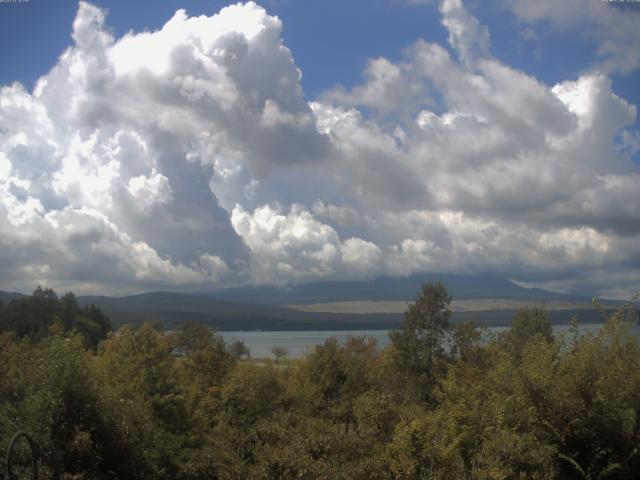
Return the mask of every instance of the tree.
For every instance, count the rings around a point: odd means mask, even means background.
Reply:
[[[396,365],[417,380],[420,395],[426,400],[432,398],[431,391],[439,365],[444,356],[444,343],[449,327],[451,297],[442,283],[425,284],[416,300],[405,313],[405,319],[399,330],[392,331],[389,335],[394,349]]]
[[[4,452],[8,435],[19,430],[27,430],[38,443],[42,461],[43,478],[60,478],[60,473],[65,472],[71,478],[100,478],[97,472],[103,455],[103,444],[100,439],[105,434],[96,405],[97,394],[90,376],[89,363],[80,336],[67,337],[54,335],[44,339],[36,347],[26,340],[10,344],[1,350],[0,358],[2,382],[0,388],[0,397],[3,403],[0,415],[0,429],[3,433],[0,446]]]
[[[535,340],[543,340],[549,343],[553,342],[553,329],[551,323],[549,322],[543,309],[539,307],[535,307],[530,309],[526,308],[520,309],[515,316],[510,329],[502,335],[501,339],[505,348],[518,359],[521,355],[524,348],[527,344]]]
[[[0,298],[0,333],[1,333],[7,329],[5,309],[5,305],[4,301]]]
[[[181,327],[178,333],[177,340],[177,346],[183,348],[187,354],[204,348],[210,344],[214,337],[214,333],[211,329],[192,321],[186,321]]]
[[[185,447],[182,443],[185,433],[194,429],[193,419],[188,415],[183,390],[178,382],[175,358],[172,354],[175,344],[174,338],[157,331],[149,322],[136,329],[126,326],[120,329],[117,334],[101,343],[96,356],[90,364],[95,381],[100,391],[98,405],[104,422],[111,434],[108,448],[103,455],[104,460],[115,472],[114,478],[148,478],[161,479],[176,478],[178,455]]]
[[[227,349],[230,354],[236,359],[240,359],[243,357],[249,358],[250,354],[250,350],[242,340],[237,340],[228,345]]]
[[[486,352],[483,346],[483,331],[477,328],[473,322],[467,321],[454,325],[451,332],[451,353],[455,358],[473,365],[479,368],[486,366]]]
[[[321,396],[318,398],[326,402],[331,402],[337,400],[339,396],[341,388],[347,378],[347,373],[345,372],[343,359],[340,353],[340,348],[338,342],[335,338],[328,338],[323,345],[316,346],[312,353],[308,354],[303,370],[305,375]]]
[[[105,316],[99,308],[93,305],[86,307],[75,315],[72,325],[74,330],[82,334],[88,347],[94,348],[103,340],[107,337],[107,335],[111,330],[111,324],[109,318]]]
[[[60,319],[62,322],[63,327],[65,331],[71,330],[73,327],[74,321],[76,317],[79,313],[80,309],[78,305],[77,300],[74,294],[69,292],[60,298]]]
[[[0,330],[12,330],[17,338],[29,337],[33,342],[39,341],[49,336],[53,332],[68,334],[74,330],[82,334],[88,347],[95,348],[100,341],[105,339],[111,330],[111,323],[108,317],[96,306],[90,305],[80,309],[74,294],[70,292],[59,298],[52,289],[38,286],[30,297],[18,298],[11,301],[2,309],[0,317]]]
[[[38,286],[30,297],[19,298],[11,301],[5,308],[5,321],[7,325],[7,329],[14,331],[17,338],[28,337],[33,341],[37,341],[47,336],[49,332],[49,328],[53,323],[58,314],[59,308],[59,304],[58,297],[52,289],[44,289]]]
[[[237,359],[228,352],[223,339],[215,334],[211,329],[193,322],[186,322],[181,328],[177,338],[177,346],[184,350],[187,357],[183,365],[188,376],[203,389],[219,385],[235,363]]]
[[[274,356],[276,360],[276,363],[279,363],[280,359],[287,356],[288,352],[286,348],[282,346],[276,346],[272,348],[271,352]]]

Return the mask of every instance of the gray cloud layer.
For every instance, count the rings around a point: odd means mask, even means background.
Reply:
[[[282,23],[254,3],[233,5],[213,16],[190,17],[180,10],[157,32],[131,33],[118,40],[109,35],[102,10],[82,2],[73,27],[74,43],[30,94],[19,84],[1,87],[0,101],[0,288],[27,290],[37,282],[82,291],[130,292],[155,288],[208,288],[227,285],[370,277],[380,274],[404,275],[416,271],[491,272],[558,289],[626,296],[640,285],[640,171],[630,157],[638,150],[640,134],[633,129],[637,108],[613,93],[606,69],[597,68],[551,87],[491,57],[489,32],[456,0],[441,1],[442,24],[449,30],[449,49],[419,39],[397,64],[383,58],[370,60],[361,86],[331,90],[312,103],[305,102],[295,61],[281,39]],[[513,1],[513,7],[524,19],[542,16]]]

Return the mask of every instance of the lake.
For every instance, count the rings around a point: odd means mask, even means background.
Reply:
[[[385,347],[389,342],[388,334],[390,330],[355,330],[353,331],[268,331],[218,332],[227,343],[239,340],[243,341],[250,350],[251,356],[255,358],[264,358],[273,357],[271,351],[273,347],[280,346],[286,349],[289,357],[299,357],[303,356],[317,345],[321,345],[329,338],[335,337],[341,343],[351,336],[365,336],[376,340],[380,348]],[[585,324],[579,326],[580,332],[597,331],[603,324]],[[556,336],[568,333],[571,325],[554,325],[553,329]],[[509,327],[491,327],[489,331],[497,333],[505,330]],[[640,339],[640,327],[636,325],[633,329],[634,335]]]

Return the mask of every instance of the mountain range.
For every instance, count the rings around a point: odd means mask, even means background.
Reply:
[[[438,273],[421,273],[402,277],[381,276],[372,280],[348,281],[324,281],[280,287],[244,287],[218,290],[198,294],[205,297],[248,304],[277,305],[320,303],[343,301],[413,301],[424,283],[442,282],[454,299],[483,299],[487,298],[538,301],[590,301],[589,297],[561,294],[537,288],[524,288],[506,279],[491,276],[442,274]]]
[[[188,319],[223,330],[355,330],[396,328],[402,320],[402,312],[406,303],[413,301],[420,291],[422,283],[442,281],[454,299],[454,321],[469,320],[488,325],[508,325],[518,307],[525,305],[548,305],[548,317],[555,323],[566,323],[575,313],[584,323],[602,320],[596,309],[589,309],[590,298],[586,297],[566,295],[535,288],[524,288],[506,279],[484,276],[469,276],[446,274],[416,274],[406,277],[381,277],[366,281],[326,281],[280,287],[253,286],[192,293],[162,292],[148,292],[135,295],[117,297],[103,296],[77,296],[81,306],[93,304],[101,308],[112,320],[115,325],[153,320],[160,322],[167,328],[175,328]],[[6,302],[24,295],[0,291],[0,300]],[[349,301],[351,306],[356,305],[356,309],[346,310],[332,307]],[[375,307],[383,304],[394,306],[391,311]],[[607,302],[608,308],[613,308],[617,303]]]

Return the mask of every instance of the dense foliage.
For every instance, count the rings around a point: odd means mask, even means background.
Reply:
[[[110,321],[100,309],[92,305],[80,309],[74,293],[67,293],[60,298],[52,289],[44,289],[38,285],[31,296],[13,299],[5,305],[0,300],[0,332],[11,332],[19,339],[26,337],[34,342],[48,336],[52,333],[64,333],[75,332],[83,336],[84,342],[87,346],[95,347],[112,329]]]
[[[189,322],[176,334],[164,333],[152,325],[122,328],[95,345],[79,318],[94,318],[89,311],[76,309],[68,316],[63,306],[74,303],[41,290],[29,302],[51,302],[39,314],[23,305],[2,306],[3,335],[0,340],[0,449],[6,449],[11,433],[23,429],[31,432],[40,445],[45,478],[102,479],[522,479],[636,479],[640,470],[640,345],[630,333],[622,311],[610,317],[600,332],[555,338],[542,309],[522,310],[506,333],[493,337],[469,324],[450,326],[449,297],[443,285],[425,285],[401,328],[391,334],[392,345],[381,351],[370,338],[353,338],[342,345],[331,339],[298,361],[279,356],[279,362],[249,360],[241,345],[228,346],[208,329]],[[32,312],[21,318],[18,311]]]

